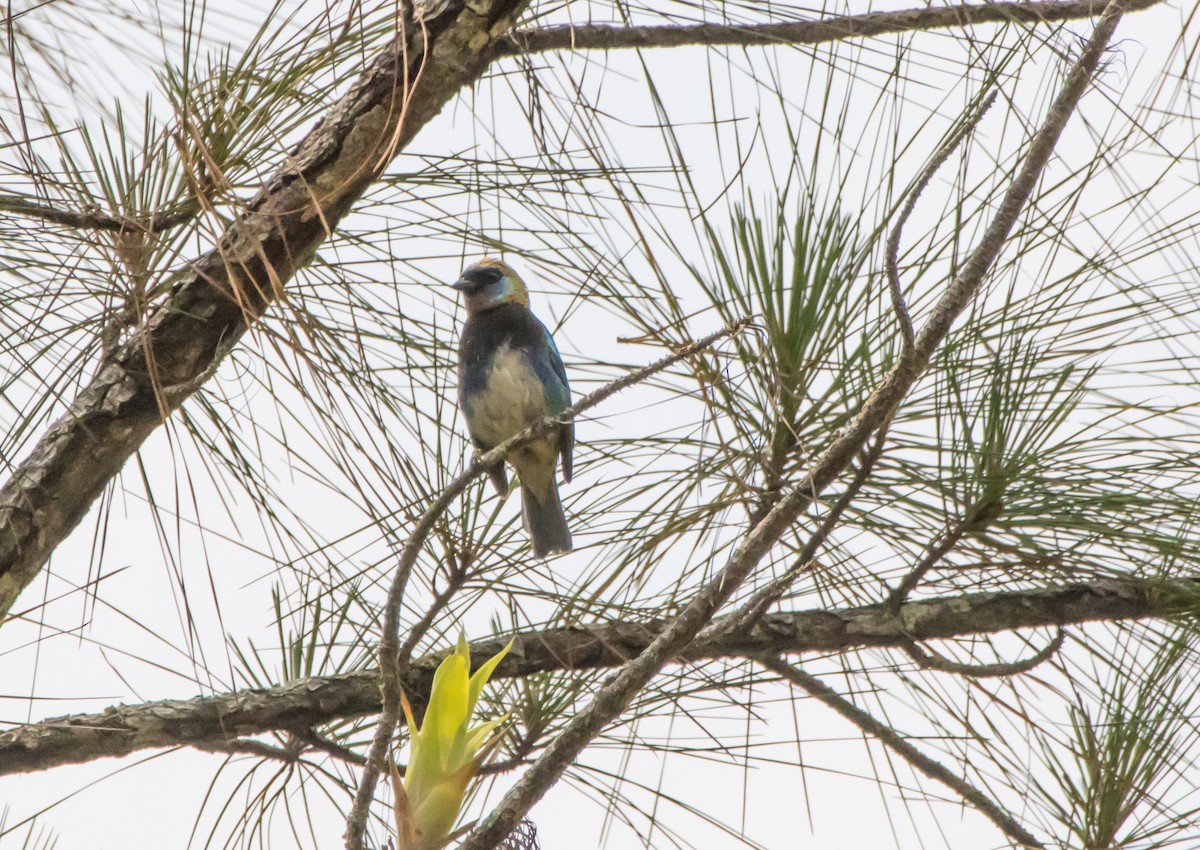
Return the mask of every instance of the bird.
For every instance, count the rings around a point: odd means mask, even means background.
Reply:
[[[459,338],[459,404],[473,445],[485,453],[545,417],[562,413],[571,405],[571,392],[563,362],[551,334],[529,309],[528,289],[520,277],[508,264],[488,256],[465,269],[452,287],[464,296],[466,319]],[[568,423],[551,428],[546,435],[511,452],[507,459],[517,474],[521,490],[523,526],[530,535],[533,555],[538,558],[572,550],[572,540],[557,488],[556,467],[561,458],[564,482],[571,482],[575,425]],[[508,480],[503,464],[488,470],[489,477],[501,496],[508,494]]]

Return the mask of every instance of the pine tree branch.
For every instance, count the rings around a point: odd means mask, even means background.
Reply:
[[[200,205],[194,201],[186,202],[164,212],[121,217],[93,211],[80,211],[64,209],[30,198],[13,195],[0,195],[0,212],[12,213],[79,230],[96,230],[117,233],[158,233],[178,227],[195,217],[200,210]]]
[[[21,591],[36,577],[52,551],[71,532],[128,459],[169,413],[211,376],[220,360],[272,303],[281,297],[287,284],[395,155],[465,86],[477,79],[488,65],[490,43],[507,29],[527,0],[481,0],[457,13],[440,16],[426,27],[409,22],[298,147],[213,249],[185,266],[171,296],[132,337],[103,357],[91,382],[43,436],[0,491],[0,618],[6,614]]]
[[[760,561],[812,500],[841,475],[869,438],[890,417],[925,369],[956,319],[976,295],[1021,214],[1068,121],[1088,87],[1129,0],[1111,0],[1056,95],[1000,205],[971,254],[935,304],[914,343],[912,356],[900,358],[845,428],[796,485],[780,496],[772,508],[742,539],[718,573],[694,594],[681,611],[649,646],[610,677],[596,691],[591,701],[578,712],[487,816],[483,818],[462,843],[458,850],[490,850],[500,844],[591,742],[613,721],[664,666],[681,654],[755,569]]]
[[[708,631],[675,660],[680,664],[771,655],[829,654],[865,648],[903,648],[913,641],[963,638],[1037,627],[1063,627],[1094,622],[1125,622],[1190,615],[1200,608],[1199,578],[1161,582],[1110,578],[1040,590],[969,594],[906,602],[895,617],[883,605],[766,614],[753,626],[734,632],[717,628]],[[54,718],[0,732],[0,776],[125,755],[144,749],[184,746],[207,748],[240,738],[276,731],[318,727],[329,722],[377,713],[381,708],[378,669],[306,678],[272,688],[108,708],[102,712]],[[666,628],[666,621],[618,621],[602,625],[521,632],[493,679],[513,679],[543,672],[615,668],[645,650]],[[427,696],[434,671],[446,653],[436,653],[414,660],[403,677],[402,687],[416,705]],[[497,653],[508,639],[507,635],[471,644],[473,667]]]
[[[1101,0],[1078,0],[1074,2],[1001,2],[989,4],[969,4],[842,16],[819,20],[782,23],[631,26],[609,25],[563,25],[515,32],[496,42],[495,49],[503,54],[523,54],[561,50],[600,50],[694,46],[774,46],[792,44],[814,44],[881,35],[993,23],[1040,24],[1097,17],[1107,5]],[[1126,11],[1136,11],[1156,5],[1162,0],[1131,0]]]
[[[740,603],[738,610],[721,618],[710,626],[708,630],[739,631],[750,628],[791,588],[798,577],[813,568],[816,563],[817,554],[839,523],[844,512],[853,502],[869,478],[885,447],[890,424],[888,420],[878,430],[871,445],[860,453],[858,467],[853,478],[823,519],[817,531],[811,536],[790,568],[752,593],[749,598]]]

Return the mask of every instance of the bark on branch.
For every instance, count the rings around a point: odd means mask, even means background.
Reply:
[[[817,20],[782,23],[631,26],[607,25],[565,25],[519,31],[497,42],[495,49],[504,54],[534,53],[555,50],[599,50],[691,46],[774,46],[788,44],[815,44],[863,37],[992,23],[1017,23],[1036,24],[1088,18],[1100,15],[1106,5],[1104,0],[1074,0],[1070,2],[1002,2],[990,4],[971,4],[841,16]],[[1158,4],[1162,0],[1133,0],[1126,7],[1126,11],[1136,11]]]
[[[911,641],[966,637],[1032,627],[1067,626],[1099,621],[1117,622],[1182,615],[1196,610],[1200,594],[1200,578],[1156,583],[1130,579],[1107,579],[1041,590],[971,594],[907,602],[894,617],[884,605],[768,614],[753,627],[732,633],[716,628],[695,641],[677,661],[686,664],[726,658],[753,658],[768,654],[836,653],[865,647],[902,647]],[[335,676],[305,678],[270,689],[112,707],[100,713],[65,716],[0,732],[0,776],[129,754],[143,749],[184,746],[209,747],[242,737],[280,730],[307,730],[331,721],[379,712],[381,703],[377,669]],[[614,668],[642,652],[666,628],[666,621],[616,622],[590,628],[567,628],[521,633],[493,678],[518,678],[539,672]],[[443,654],[417,658],[407,670],[402,686],[417,702],[427,695],[434,671]],[[498,652],[507,637],[472,643],[473,666]]]

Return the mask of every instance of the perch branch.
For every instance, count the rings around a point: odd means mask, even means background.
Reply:
[[[1122,622],[1192,615],[1200,608],[1200,577],[1163,582],[1111,578],[1044,589],[958,595],[907,602],[894,617],[881,605],[850,608],[768,613],[744,631],[709,630],[678,657],[679,664],[764,655],[839,654],[862,648],[899,648],[914,640],[958,639],[1026,628],[1079,625],[1091,622]],[[379,712],[381,704],[378,670],[369,669],[340,675],[307,677],[266,689],[247,690],[183,700],[163,700],[128,706],[114,706],[97,713],[52,718],[0,732],[0,776],[126,755],[150,748],[178,747],[311,727]],[[524,632],[515,634],[513,647],[492,678],[512,679],[545,672],[598,670],[616,667],[643,651],[667,626],[663,621],[618,622]],[[403,689],[416,704],[428,695],[434,670],[445,656],[443,651],[414,660],[403,677]],[[507,637],[476,641],[471,646],[473,667],[495,654],[507,641]]]

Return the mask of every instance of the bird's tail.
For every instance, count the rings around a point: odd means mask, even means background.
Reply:
[[[568,552],[572,550],[572,542],[570,533],[555,483],[552,481],[545,500],[541,502],[530,488],[522,486],[523,523],[531,538],[534,557],[542,558],[553,552]]]

